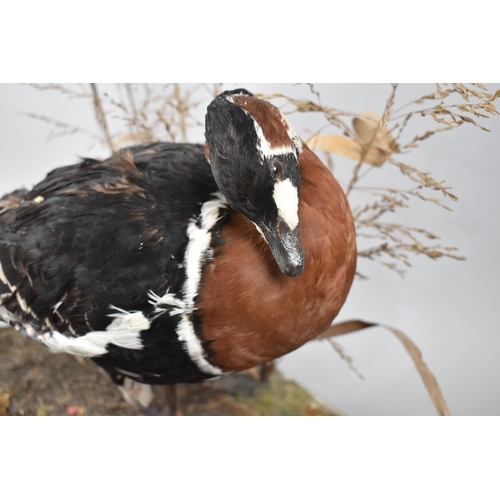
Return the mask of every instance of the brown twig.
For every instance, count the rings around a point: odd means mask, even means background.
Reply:
[[[95,83],[90,84],[92,90],[93,98],[94,109],[96,114],[96,118],[99,125],[104,136],[106,143],[112,152],[115,151],[112,139],[110,135],[108,127],[105,113],[103,109],[101,100],[98,91],[97,87]]]
[[[390,331],[402,344],[411,358],[418,372],[432,402],[439,416],[449,416],[450,413],[443,395],[436,379],[424,361],[420,351],[411,339],[401,331],[395,328],[386,325],[369,322],[362,320],[353,320],[333,325],[320,335],[315,340],[328,339],[337,336],[358,331],[376,326],[382,327]]]

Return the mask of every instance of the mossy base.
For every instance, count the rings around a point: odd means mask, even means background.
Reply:
[[[120,393],[104,372],[90,361],[63,354],[52,354],[44,347],[25,338],[19,333],[11,329],[0,329],[0,415],[159,415],[168,414],[166,389],[161,386],[154,387],[155,401],[149,409],[144,411],[130,406],[122,400]],[[217,380],[198,384],[179,384],[177,388],[178,414],[186,415],[340,415],[339,411],[320,402],[296,382],[290,380],[274,369],[265,381],[261,381],[258,370],[223,377]]]

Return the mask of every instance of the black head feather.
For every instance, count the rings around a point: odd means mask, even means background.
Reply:
[[[229,100],[227,96],[241,94],[243,89],[222,93],[208,107],[206,118],[206,138],[209,150],[210,162],[216,183],[231,207],[243,213],[256,223],[261,222],[263,218],[270,218],[275,219],[277,215],[277,209],[273,201],[274,180],[270,169],[265,166],[258,149],[258,138],[252,117],[240,107]],[[244,91],[248,95],[252,95],[248,92]]]
[[[296,152],[284,122],[274,108],[270,108],[269,117],[260,107],[259,120],[272,120],[273,127],[287,140],[291,147],[270,147],[260,125],[251,113],[233,101],[233,96],[244,95],[253,96],[243,88],[220,94],[207,108],[206,122],[207,159],[210,163],[217,186],[232,208],[242,213],[257,225],[266,239],[281,270],[289,276],[297,276],[303,271],[303,256],[297,214],[298,192],[300,185],[300,172]],[[276,194],[276,187],[281,192],[284,185],[290,199],[283,199],[283,194]],[[278,198],[282,207],[276,206]]]

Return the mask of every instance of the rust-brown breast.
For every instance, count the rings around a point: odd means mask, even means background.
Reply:
[[[288,277],[280,272],[266,243],[251,222],[242,214],[235,212],[223,227],[221,237],[225,243],[215,250],[215,257],[207,266],[203,275],[202,287],[196,306],[201,319],[203,337],[209,341],[214,363],[227,371],[240,371],[270,361],[299,347],[316,336],[328,327],[345,301],[355,273],[356,259],[355,235],[352,216],[343,191],[326,167],[305,145],[299,158],[302,180],[299,198],[299,217],[305,260],[304,272],[297,278]]]

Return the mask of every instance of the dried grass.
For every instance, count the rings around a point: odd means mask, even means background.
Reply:
[[[113,88],[107,91],[102,90],[103,86],[99,84],[78,84],[74,86],[49,83],[51,84],[27,84],[41,92],[54,91],[70,99],[81,99],[89,101],[94,111],[100,132],[98,135],[77,125],[65,123],[46,116],[31,114],[26,115],[54,126],[50,138],[59,137],[69,134],[81,133],[97,141],[108,148],[110,153],[118,149],[129,145],[162,141],[180,142],[187,141],[187,134],[190,128],[196,125],[203,125],[194,117],[194,112],[201,102],[194,99],[194,96],[201,88],[207,100],[220,93],[221,84],[196,84],[188,88],[178,83],[148,84],[116,83]]]
[[[424,361],[420,351],[410,338],[401,331],[395,328],[385,325],[367,322],[359,320],[353,320],[333,325],[317,338],[317,340],[327,339],[331,344],[333,337],[362,330],[368,328],[379,326],[389,330],[400,341],[407,352],[410,356],[421,379],[439,416],[450,416],[450,413],[441,390],[436,379]],[[346,358],[345,352],[340,353],[342,358]],[[351,366],[352,359],[347,357],[348,362]]]
[[[441,245],[439,236],[426,228],[416,228],[392,222],[392,213],[413,207],[413,201],[427,202],[450,211],[447,201],[458,200],[449,187],[430,173],[408,163],[408,154],[432,136],[453,130],[463,125],[470,125],[489,130],[478,122],[498,113],[494,102],[500,95],[500,90],[491,95],[483,84],[446,84],[436,84],[434,92],[416,98],[394,110],[399,85],[392,84],[381,117],[368,109],[359,115],[324,104],[321,95],[312,84],[306,84],[311,94],[311,99],[296,99],[283,94],[261,95],[272,100],[287,114],[302,113],[314,113],[322,117],[323,124],[307,141],[309,146],[325,154],[325,161],[332,169],[338,154],[352,160],[351,173],[345,184],[345,190],[353,207],[360,259],[369,259],[403,275],[411,265],[412,256],[422,255],[435,260],[443,257],[464,260],[455,247]],[[68,134],[83,133],[105,145],[112,152],[127,145],[159,141],[187,142],[190,127],[203,125],[196,119],[194,112],[200,104],[206,105],[212,98],[223,90],[223,84],[195,84],[188,86],[175,83],[159,84],[143,84],[117,83],[113,92],[102,92],[98,84],[79,84],[72,86],[57,84],[30,84],[39,91],[55,91],[71,99],[85,99],[91,102],[99,128],[99,134],[44,116],[32,114],[27,115],[55,126],[50,137],[58,137]],[[406,127],[416,117],[427,117],[423,125],[427,128],[410,139],[404,139]],[[400,173],[401,177],[394,175],[394,185],[376,187],[376,173],[389,169]],[[324,133],[331,129],[340,131],[338,135]],[[367,176],[374,181],[372,186],[365,185]],[[434,122],[445,127],[428,127]],[[403,179],[409,181],[403,188],[400,184]],[[200,94],[200,88],[203,92],[198,101],[193,97]]]
[[[308,145],[327,154],[328,164],[334,164],[336,154],[353,160],[351,174],[346,185],[346,192],[351,201],[355,194],[358,201],[364,195],[366,202],[353,207],[359,249],[358,257],[375,261],[402,275],[411,264],[411,255],[422,255],[435,260],[445,257],[460,260],[465,260],[456,247],[440,245],[439,236],[426,228],[416,228],[387,221],[391,214],[402,209],[409,209],[412,200],[419,200],[450,210],[445,201],[457,201],[456,197],[445,183],[434,178],[432,174],[409,164],[406,159],[409,153],[435,134],[451,131],[463,125],[472,125],[488,131],[478,122],[498,113],[494,103],[500,95],[500,90],[491,95],[483,84],[437,84],[434,92],[417,98],[394,110],[394,104],[398,88],[398,84],[392,84],[381,118],[368,110],[359,115],[323,105],[320,94],[308,83],[313,96],[311,100],[297,100],[282,94],[273,94],[264,97],[278,99],[289,109],[287,113],[319,113],[323,117],[324,125],[308,139]],[[393,167],[409,181],[411,186],[368,187],[364,182],[367,176],[375,177],[374,172],[385,170]],[[403,140],[404,132],[409,122],[417,116],[426,117],[446,127],[429,128],[407,141]],[[323,132],[332,128],[338,129],[341,135],[328,135]],[[394,176],[395,184],[399,184],[398,179]],[[424,126],[429,127],[429,120]]]

